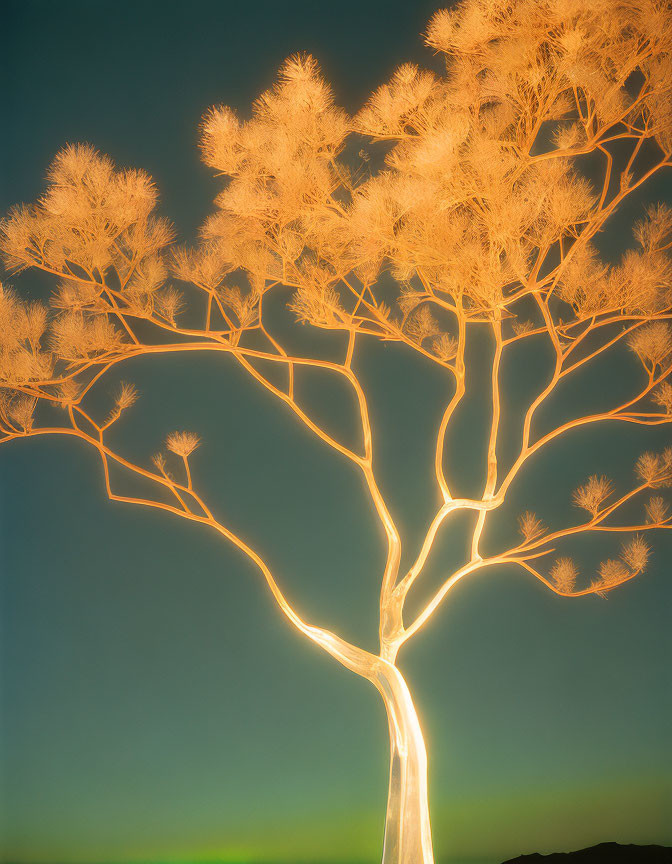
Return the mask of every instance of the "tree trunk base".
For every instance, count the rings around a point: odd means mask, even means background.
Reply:
[[[382,660],[373,682],[381,693],[387,712],[390,737],[390,777],[382,864],[434,864],[427,792],[427,758],[423,736],[409,690],[399,670],[394,665]]]

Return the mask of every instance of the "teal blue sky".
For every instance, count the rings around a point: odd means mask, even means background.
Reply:
[[[3,852],[6,862],[61,864],[146,861],[375,862],[380,854],[387,779],[387,724],[377,693],[296,635],[277,612],[256,574],[236,552],[197,527],[107,501],[96,457],[72,442],[41,439],[0,448],[0,575],[2,582],[2,712]],[[499,861],[522,852],[576,848],[611,839],[625,843],[672,843],[670,628],[672,537],[657,536],[650,571],[605,599],[558,599],[521,571],[498,570],[464,581],[400,659],[423,721],[430,755],[430,792],[437,859],[452,864]],[[342,106],[353,112],[400,62],[436,63],[418,36],[436,7],[428,2],[137,2],[5,0],[2,44],[4,117],[0,209],[38,196],[50,158],[67,142],[88,141],[121,165],[146,169],[160,186],[162,214],[173,220],[181,241],[192,241],[219,187],[197,157],[197,125],[210,104],[225,103],[244,113],[287,56],[301,49],[316,55]],[[196,481],[217,513],[259,546],[305,616],[373,649],[383,544],[358,476],[230,364],[196,357],[145,358],[122,371],[143,396],[114,440],[121,451],[146,464],[172,429],[194,429],[204,441],[193,459]],[[436,504],[430,445],[449,389],[437,370],[390,347],[368,346],[359,357],[359,370],[370,395],[380,480],[413,552]],[[486,537],[493,547],[510,535],[521,510],[532,508],[551,525],[571,518],[570,492],[591,473],[606,473],[625,486],[638,453],[669,443],[665,431],[630,427],[575,434],[533,463]],[[487,405],[481,389],[485,345],[477,341],[472,355],[475,391],[451,438],[447,470],[465,494],[479,489]],[[633,359],[622,351],[562,396],[544,423],[616,395],[638,379]],[[513,452],[517,419],[548,373],[543,353],[514,356],[506,369],[505,454]],[[601,239],[605,253],[614,256],[629,240],[624,227],[647,201],[671,197],[669,180],[649,189]],[[440,547],[420,597],[461,553],[466,525],[457,522]],[[305,395],[336,429],[348,425],[335,394],[310,379]],[[37,296],[52,284],[26,273],[9,281],[25,295]],[[600,540],[576,547],[587,572],[610,547]]]

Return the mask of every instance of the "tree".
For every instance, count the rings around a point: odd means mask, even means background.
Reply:
[[[143,171],[121,171],[89,145],[69,145],[56,155],[42,199],[14,209],[2,224],[2,248],[10,271],[37,268],[59,279],[48,304],[23,299],[8,287],[0,295],[0,443],[44,435],[72,436],[98,453],[109,499],[151,507],[208,527],[236,546],[260,570],[278,607],[299,632],[380,691],[387,711],[390,737],[390,778],[383,861],[407,864],[433,861],[427,794],[427,760],[421,726],[396,658],[403,645],[423,627],[458,581],[481,570],[507,564],[520,566],[560,597],[603,595],[645,571],[650,552],[645,536],[672,523],[661,488],[672,485],[672,448],[638,458],[633,486],[618,492],[610,478],[595,473],[576,489],[572,500],[581,516],[566,526],[547,528],[531,510],[519,516],[520,536],[503,549],[485,553],[484,534],[490,513],[498,509],[532,457],[578,427],[607,428],[609,422],[654,426],[672,422],[672,263],[672,212],[664,204],[653,205],[633,228],[639,248],[610,263],[598,251],[598,237],[624,202],[672,162],[672,17],[665,2],[646,0],[550,3],[545,0],[466,0],[452,11],[438,11],[429,24],[425,41],[447,60],[443,76],[404,64],[353,119],[337,108],[312,56],[287,59],[275,87],[259,96],[246,122],[224,107],[213,108],[203,121],[201,144],[204,162],[227,179],[195,249],[176,247],[171,226],[155,215],[156,188]],[[201,442],[195,432],[173,431],[150,465],[137,464],[113,449],[109,433],[138,398],[133,385],[123,384],[105,418],[90,406],[107,374],[125,361],[147,355],[195,351],[226,353],[327,446],[360,473],[386,541],[387,555],[381,578],[378,655],[303,619],[258,550],[217,517],[192,478],[192,455]],[[402,535],[378,482],[367,394],[357,367],[357,348],[365,340],[380,340],[439,367],[451,389],[430,455],[440,502],[409,568],[401,570]],[[462,497],[449,481],[448,430],[469,395],[470,347],[484,336],[490,341],[488,442],[480,496]],[[540,416],[555,393],[581,388],[581,373],[623,350],[641,367],[641,385],[622,402],[567,419],[540,433]],[[540,344],[551,355],[548,380],[524,411],[515,459],[502,466],[502,364],[515,351],[531,351]],[[470,554],[412,616],[404,608],[443,530],[460,512],[470,516]],[[302,400],[299,384],[308,369],[348,387],[358,419],[358,444],[333,434]],[[624,545],[587,580],[560,547],[575,537],[596,532],[625,536]],[[336,336],[319,352],[299,351],[300,336],[278,333],[272,303],[290,289],[288,307],[297,321]],[[185,285],[182,292],[167,282],[171,276]]]

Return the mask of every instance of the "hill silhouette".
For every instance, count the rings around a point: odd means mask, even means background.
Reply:
[[[672,847],[666,847],[658,845],[623,845],[611,842],[606,842],[588,848],[566,853],[554,853],[543,855],[539,853],[527,854],[506,860],[503,864],[672,864]]]

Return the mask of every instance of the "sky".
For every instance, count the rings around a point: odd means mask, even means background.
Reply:
[[[234,550],[198,526],[107,501],[97,460],[74,442],[44,439],[16,442],[0,449],[0,523],[3,860],[20,864],[111,864],[115,862],[374,862],[380,858],[387,781],[387,725],[378,693],[296,634],[277,611],[255,571]],[[522,852],[568,850],[604,841],[671,844],[671,703],[669,614],[672,537],[657,536],[650,571],[604,599],[559,599],[522,571],[496,569],[465,581],[399,657],[422,720],[429,753],[430,802],[437,862],[497,862]],[[172,220],[183,243],[193,240],[219,187],[197,155],[198,123],[210,105],[224,102],[244,114],[287,56],[302,49],[316,55],[339,103],[352,112],[402,62],[436,63],[419,36],[436,6],[426,2],[134,2],[5,0],[2,31],[3,111],[1,210],[39,195],[51,157],[67,142],[88,141],[122,166],[144,168],[160,186],[160,212]],[[197,484],[215,510],[261,549],[304,616],[373,649],[383,544],[358,476],[230,364],[196,356],[140,359],[122,371],[143,396],[115,437],[118,448],[146,465],[168,431],[190,428],[204,440],[192,461]],[[369,345],[358,358],[370,399],[381,482],[412,551],[436,504],[430,444],[448,389],[438,370],[393,348]],[[632,427],[576,434],[533,463],[487,537],[494,544],[511,536],[518,512],[534,508],[548,523],[567,515],[570,491],[592,473],[607,473],[626,485],[637,454],[664,445],[665,431]],[[464,491],[476,491],[487,405],[475,395],[451,438],[447,472]],[[505,371],[505,419],[511,426],[545,377],[544,357],[515,355]],[[583,381],[563,404],[587,406],[638,379],[633,361],[624,351]],[[335,426],[344,423],[335,395],[312,379],[304,384],[307,399]],[[422,590],[428,590],[463,544],[464,525],[455,523]],[[36,275],[8,279],[27,297],[54,287]],[[614,256],[627,242],[623,221],[601,239],[606,254]],[[598,561],[605,546],[591,541],[580,548],[588,567]],[[670,199],[670,180],[645,191],[646,200]],[[475,392],[482,367],[477,343],[473,360]],[[625,216],[640,215],[642,198]]]

